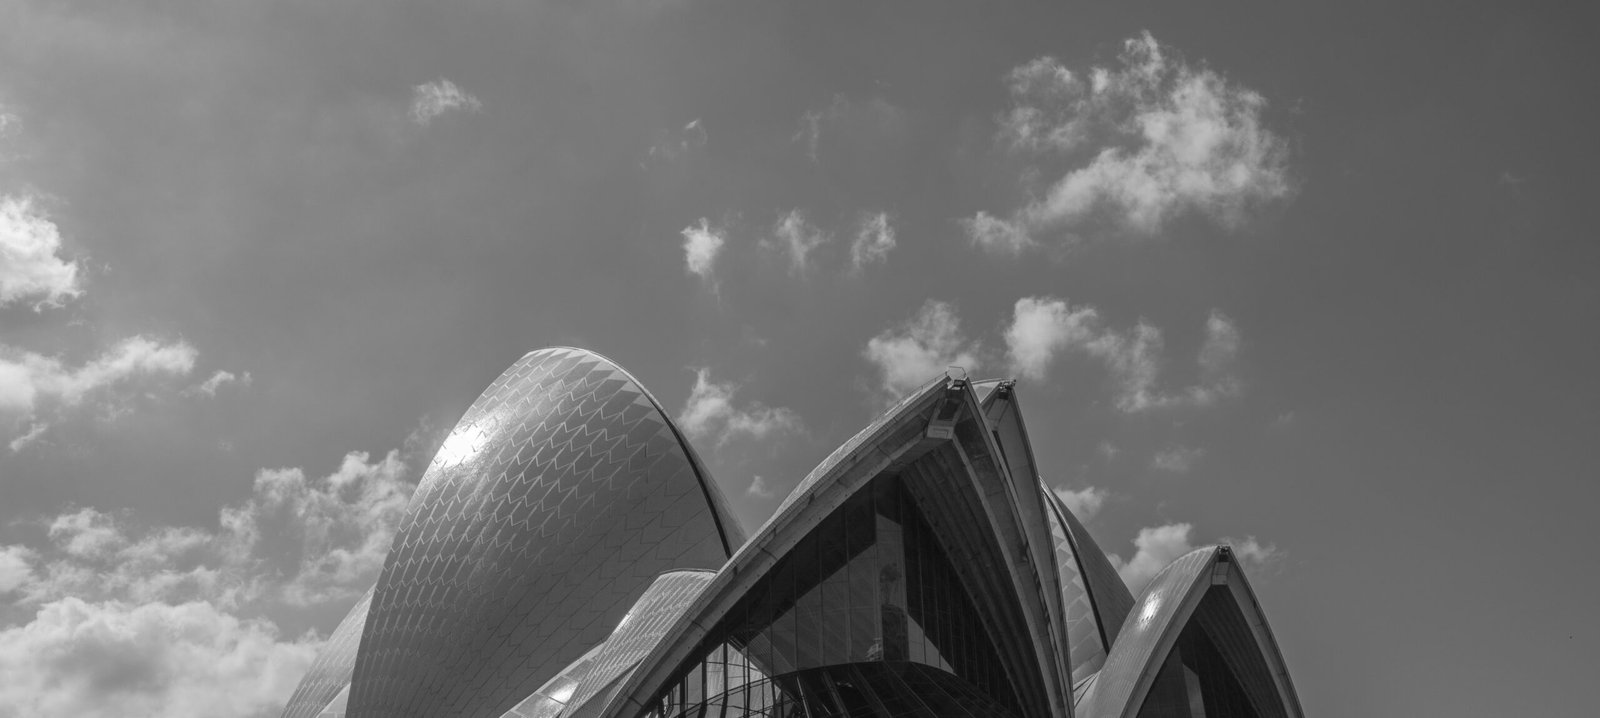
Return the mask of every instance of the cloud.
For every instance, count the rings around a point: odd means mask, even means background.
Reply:
[[[1236,555],[1244,565],[1260,568],[1267,567],[1280,561],[1286,557],[1286,553],[1273,544],[1260,542],[1253,536],[1248,536],[1244,539],[1226,538],[1222,539],[1221,543],[1230,545]]]
[[[906,112],[880,96],[859,100],[851,100],[837,93],[826,108],[808,110],[800,117],[798,130],[791,140],[804,146],[808,158],[814,163],[818,162],[824,134],[833,133],[845,140],[866,145],[882,145],[905,136],[908,124]]]
[[[1124,582],[1135,595],[1139,594],[1154,576],[1174,560],[1196,548],[1190,542],[1192,524],[1179,523],[1141,529],[1133,542],[1137,550],[1132,558],[1125,561],[1116,555],[1110,556]]]
[[[1013,369],[1023,378],[1042,379],[1056,354],[1068,348],[1086,346],[1102,333],[1097,311],[1091,307],[1070,308],[1065,301],[1046,297],[1020,298],[1014,305],[1012,322],[1003,334]]]
[[[889,394],[897,396],[926,383],[945,372],[949,366],[960,366],[970,371],[980,365],[978,346],[963,337],[955,310],[951,304],[929,299],[913,318],[870,339],[863,354],[882,372],[882,386]]]
[[[1152,459],[1151,465],[1154,469],[1175,474],[1187,473],[1207,452],[1202,448],[1177,445],[1165,448],[1157,452]]]
[[[708,368],[697,368],[695,383],[677,422],[689,436],[696,438],[713,440],[715,446],[719,447],[736,437],[741,436],[758,439],[784,432],[799,431],[803,426],[798,416],[788,408],[776,408],[754,403],[745,408],[734,406],[733,397],[739,387],[733,383],[718,383],[710,380]]]
[[[696,119],[691,121],[678,131],[660,133],[648,152],[650,158],[670,162],[686,156],[698,149],[705,147],[708,141],[708,135],[701,119]]]
[[[775,491],[769,486],[767,481],[761,475],[755,475],[752,480],[746,491],[747,495],[759,498],[771,498],[775,496]]]
[[[1069,489],[1063,486],[1056,486],[1053,491],[1062,500],[1073,514],[1082,521],[1092,520],[1098,513],[1110,494],[1105,490],[1094,487],[1088,487],[1078,490]]]
[[[218,370],[203,382],[191,387],[183,392],[187,395],[213,397],[221,387],[232,384],[242,387],[249,387],[253,380],[251,375],[248,371],[238,375],[226,370]]]
[[[780,217],[774,226],[772,236],[763,243],[768,247],[782,253],[788,258],[791,272],[797,275],[803,275],[808,271],[810,254],[817,248],[831,240],[829,235],[808,222],[800,210],[794,209]]]
[[[321,646],[315,635],[286,639],[268,620],[247,617],[271,606],[347,605],[375,581],[413,488],[397,451],[377,459],[352,451],[332,474],[312,479],[300,469],[268,469],[256,473],[250,498],[221,509],[215,527],[173,526],[137,527],[124,516],[84,507],[47,519],[21,522],[44,527],[46,540],[41,549],[0,545],[0,660],[0,715],[151,716],[276,715]]]
[[[272,623],[259,619],[240,619],[204,602],[136,605],[113,601],[92,603],[71,596],[41,606],[31,622],[0,631],[0,706],[0,716],[169,716],[176,718],[207,716],[275,716],[313,660],[321,642],[312,636],[285,640]]]
[[[256,473],[250,498],[220,510],[215,528],[185,526],[135,527],[121,517],[86,506],[46,521],[49,550],[23,556],[29,564],[26,581],[12,588],[21,594],[18,605],[40,605],[72,596],[91,601],[123,601],[133,603],[204,601],[224,607],[273,603],[304,607],[354,598],[367,588],[379,572],[414,485],[406,480],[406,467],[396,451],[374,461],[366,453],[352,452],[328,477],[308,478],[302,469],[267,469]]]
[[[706,218],[700,218],[698,227],[692,225],[682,230],[687,271],[699,277],[704,281],[713,282],[714,264],[726,241],[721,231],[712,227]]]
[[[0,195],[0,306],[33,299],[35,310],[62,304],[66,300],[82,294],[79,263],[61,258],[62,242],[58,226],[37,209],[34,197],[27,195]]]
[[[451,81],[442,78],[438,81],[416,85],[413,89],[413,95],[409,113],[410,118],[417,124],[426,127],[435,119],[449,112],[458,111],[473,113],[481,111],[482,105],[478,98],[460,88]]]
[[[866,265],[886,261],[888,253],[896,247],[896,234],[889,215],[883,211],[864,215],[858,224],[851,248],[852,271],[860,272]]]
[[[962,220],[962,224],[973,244],[995,253],[1016,255],[1037,244],[1029,234],[1027,230],[1016,222],[996,217],[980,210],[973,218]]]
[[[1199,403],[1209,403],[1219,398],[1233,395],[1239,391],[1239,384],[1232,371],[1240,350],[1241,334],[1231,319],[1217,310],[1212,310],[1208,317],[1205,330],[1205,338],[1199,354],[1198,361],[1201,372],[1199,385],[1191,391],[1192,398]]]
[[[1055,297],[1023,297],[1014,303],[1010,323],[1005,330],[1006,358],[1010,359],[1011,370],[1028,379],[1042,379],[1061,353],[1076,352],[1101,361],[1117,386],[1117,408],[1129,413],[1176,406],[1205,406],[1238,392],[1238,382],[1232,373],[1240,342],[1237,325],[1215,309],[1206,320],[1206,335],[1200,350],[1200,381],[1178,392],[1166,393],[1159,389],[1164,343],[1161,331],[1143,320],[1128,330],[1106,327],[1095,307],[1073,306]]]
[[[1240,391],[1232,370],[1240,347],[1240,333],[1230,319],[1214,309],[1208,317],[1205,338],[1199,353],[1200,376],[1198,383],[1170,394],[1159,389],[1164,340],[1159,329],[1143,321],[1124,331],[1105,326],[1095,307],[1071,307],[1065,300],[1049,297],[1027,297],[1017,300],[1010,323],[1003,332],[1011,369],[1023,377],[1043,380],[1051,364],[1064,352],[1077,352],[1098,360],[1106,367],[1116,387],[1115,405],[1122,411],[1133,412],[1182,406],[1206,406]]]
[[[1188,523],[1178,523],[1141,529],[1133,542],[1136,549],[1134,556],[1126,561],[1115,555],[1109,556],[1128,588],[1136,595],[1145,588],[1153,577],[1174,560],[1197,548],[1191,543],[1192,525]],[[1225,538],[1220,543],[1231,545],[1235,555],[1245,566],[1259,568],[1266,567],[1281,560],[1286,554],[1274,545],[1260,542],[1251,536],[1242,540]]]
[[[32,582],[32,564],[37,558],[37,554],[26,546],[0,546],[0,598]]]
[[[46,422],[34,422],[29,424],[28,429],[11,440],[8,445],[11,452],[16,454],[39,439],[49,430],[50,424]]]
[[[1013,150],[1036,158],[1078,161],[1038,196],[1004,221],[981,212],[966,223],[970,238],[982,247],[1015,252],[1043,233],[1062,232],[1074,235],[1099,223],[1137,235],[1153,235],[1181,213],[1194,212],[1230,228],[1243,223],[1255,208],[1292,196],[1287,143],[1264,126],[1265,98],[1203,66],[1193,66],[1170,56],[1149,33],[1127,40],[1116,65],[1076,73],[1047,56],[1015,68],[1006,78],[1014,106],[999,118],[999,139]]]
[[[195,349],[185,342],[164,343],[141,335],[126,339],[80,367],[70,369],[59,359],[0,345],[0,414],[15,414],[20,425],[33,417],[47,403],[59,408],[74,408],[93,395],[142,379],[187,375],[192,370],[197,356]],[[49,428],[49,422],[33,422],[27,431],[10,442],[12,451],[18,451],[39,438]]]

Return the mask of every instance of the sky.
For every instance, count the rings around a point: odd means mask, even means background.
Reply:
[[[1311,715],[1586,716],[1586,684],[1599,669],[1591,515],[1600,501],[1600,267],[1595,12],[1578,3],[1104,4],[634,0],[499,3],[0,0],[0,716],[275,716],[331,628],[375,578],[407,499],[435,448],[476,395],[524,352],[551,344],[587,347],[624,365],[676,416],[748,529],[759,526],[808,470],[906,390],[954,366],[974,377],[1015,377],[1045,481],[1073,506],[1134,589],[1186,549],[1227,540],[1243,558]]]

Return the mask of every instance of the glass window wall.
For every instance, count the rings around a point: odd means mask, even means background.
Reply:
[[[833,706],[825,715],[852,715],[872,704],[861,694],[864,673],[842,682],[821,678],[816,669],[849,664],[917,664],[963,680],[965,688],[1014,713],[1016,699],[978,614],[935,537],[897,477],[881,477],[831,515],[789,553],[724,618],[700,650],[701,659],[682,669],[673,687],[661,693],[651,714],[660,718],[692,714],[699,716],[804,715],[804,705]]]

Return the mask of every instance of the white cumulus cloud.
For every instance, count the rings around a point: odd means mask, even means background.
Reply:
[[[1034,155],[1080,160],[1007,220],[980,213],[967,222],[968,235],[980,246],[1015,252],[1044,233],[1078,233],[1098,222],[1135,234],[1153,235],[1180,213],[1194,211],[1228,227],[1242,223],[1253,209],[1292,195],[1287,142],[1264,126],[1265,98],[1202,65],[1195,66],[1173,57],[1148,33],[1127,40],[1116,65],[1074,72],[1050,57],[1040,58],[1014,69],[1007,78],[1014,106],[1000,118],[1000,139],[1014,150]]]
[[[882,388],[896,397],[926,383],[946,372],[950,366],[959,366],[970,371],[979,367],[979,347],[962,334],[957,314],[952,304],[929,299],[909,321],[886,330],[870,339],[863,354],[882,374]]]
[[[1192,525],[1188,523],[1178,523],[1141,529],[1133,542],[1136,550],[1132,558],[1125,561],[1114,554],[1111,558],[1124,582],[1135,595],[1142,591],[1152,578],[1175,559],[1195,549],[1191,542]]]
[[[1200,379],[1194,384],[1171,393],[1159,388],[1165,343],[1160,329],[1142,321],[1126,330],[1106,326],[1095,308],[1086,306],[1071,307],[1065,300],[1049,297],[1025,297],[1015,303],[1011,321],[1003,332],[1011,369],[1026,378],[1042,379],[1053,362],[1063,353],[1076,352],[1097,360],[1105,366],[1116,388],[1115,405],[1122,411],[1135,412],[1164,407],[1204,406],[1237,393],[1240,386],[1232,371],[1239,349],[1240,335],[1234,323],[1217,310],[1208,315],[1205,338],[1199,353]]]
[[[765,438],[782,432],[799,431],[803,426],[798,416],[787,408],[766,406],[759,403],[752,403],[742,408],[736,405],[733,399],[739,387],[733,382],[719,383],[711,380],[709,369],[700,367],[696,372],[696,380],[683,410],[678,417],[678,423],[689,436],[696,438],[711,439],[718,448],[736,437]]]
[[[458,111],[473,113],[481,111],[482,105],[479,99],[459,87],[448,79],[441,79],[437,81],[416,85],[413,89],[413,94],[409,112],[411,120],[420,126],[427,126],[435,119],[449,112]]]
[[[1193,526],[1187,522],[1142,528],[1134,540],[1135,552],[1132,558],[1125,560],[1114,554],[1110,557],[1120,576],[1134,594],[1138,595],[1159,572],[1174,560],[1197,548],[1192,542]],[[1221,543],[1231,545],[1237,558],[1247,567],[1262,568],[1282,559],[1285,553],[1272,544],[1261,542],[1251,535],[1245,539],[1223,539]]]
[[[1282,560],[1287,554],[1274,544],[1260,542],[1253,536],[1248,536],[1243,539],[1223,538],[1222,543],[1230,545],[1237,557],[1246,565],[1257,567],[1264,567]]]
[[[1054,488],[1055,493],[1080,521],[1089,521],[1095,517],[1108,499],[1109,494],[1106,490],[1090,486],[1082,489],[1069,489],[1063,486],[1058,486]]]
[[[57,225],[41,212],[32,196],[24,195],[0,195],[0,307],[16,302],[33,300],[35,309],[57,305],[82,293],[79,263],[62,258],[62,239]]]
[[[0,715],[120,716],[276,716],[322,643],[316,636],[284,637],[272,622],[252,616],[271,606],[348,605],[375,581],[414,486],[406,480],[406,467],[396,451],[376,459],[354,451],[329,475],[312,478],[300,469],[268,469],[256,473],[249,498],[221,509],[215,526],[135,526],[127,516],[86,507],[27,523],[45,528],[42,547],[0,546]]]
[[[722,231],[712,227],[708,219],[700,218],[698,226],[691,225],[682,230],[681,235],[684,239],[684,250],[687,271],[710,283],[714,278],[714,268],[715,262],[725,243],[725,238]]]
[[[255,477],[250,498],[220,510],[216,528],[185,526],[137,527],[122,517],[87,506],[46,521],[49,550],[19,555],[28,562],[27,578],[11,589],[19,593],[18,605],[40,605],[72,596],[92,601],[124,601],[133,603],[205,601],[227,608],[266,601],[304,607],[359,596],[377,576],[414,485],[407,481],[405,464],[394,451],[376,461],[363,452],[349,453],[334,473],[314,479],[298,468],[261,470]]]
[[[0,630],[0,716],[154,717],[275,716],[315,657],[320,641],[313,636],[285,640],[269,621],[236,617],[204,602],[134,605],[116,601],[94,602],[68,597],[41,606],[31,622]]]
[[[1025,297],[1015,302],[1012,321],[1003,334],[1013,368],[1020,376],[1032,379],[1042,379],[1056,354],[1068,348],[1085,346],[1102,333],[1098,313],[1094,308],[1082,306],[1073,309],[1063,300],[1045,297]]]

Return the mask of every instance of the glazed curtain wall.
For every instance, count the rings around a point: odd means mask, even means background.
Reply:
[[[657,699],[652,716],[673,717],[721,695],[717,702],[746,713],[777,715],[777,708],[798,698],[785,693],[794,682],[766,679],[827,666],[868,662],[919,663],[959,678],[1014,713],[1017,701],[982,624],[937,541],[897,477],[882,477],[831,515],[789,553],[711,632],[698,661],[681,670],[679,679]]]

